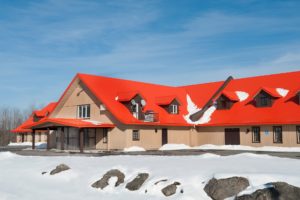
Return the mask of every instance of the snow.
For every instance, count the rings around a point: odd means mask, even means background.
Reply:
[[[0,152],[0,158],[1,162],[0,169],[0,186],[1,184],[0,197],[1,200],[29,200],[42,198],[44,200],[68,199],[77,200],[83,199],[88,200],[100,199],[121,200],[128,199],[132,200],[149,199],[159,200],[166,199],[160,191],[165,186],[178,180],[181,183],[175,195],[167,198],[174,200],[194,200],[198,199],[205,200],[211,199],[206,194],[203,189],[206,183],[213,177],[220,178],[225,178],[233,176],[242,176],[249,179],[250,185],[245,192],[254,190],[269,182],[278,181],[283,181],[295,186],[300,187],[300,160],[296,159],[282,158],[265,155],[257,155],[249,153],[241,154],[230,156],[219,156],[212,154],[206,154],[195,156],[105,156],[101,157],[71,156],[47,156],[43,157],[35,156],[18,156],[14,154],[6,152]],[[112,178],[107,189],[102,190],[90,187],[90,185],[101,178],[109,169],[118,169],[125,173],[125,182],[118,187],[111,187],[116,180]],[[146,172],[150,174],[149,178],[139,191],[128,191],[125,187],[126,183],[133,179],[140,172]],[[52,176],[48,172],[61,163],[67,164],[71,169]],[[163,179],[168,180],[155,185],[156,182]],[[40,174],[44,171],[48,171],[45,175]],[[183,194],[180,193],[180,189],[184,190]]]
[[[236,150],[255,151],[262,151],[279,152],[300,152],[300,147],[287,147],[269,146],[257,147],[238,145],[221,145],[205,144],[207,145],[196,146],[198,147],[193,147],[193,149],[212,150]]]
[[[11,147],[16,146],[32,146],[32,142],[21,142],[17,143],[9,143],[8,146],[13,146]],[[36,148],[39,149],[45,149],[47,147],[47,143],[45,142],[36,142],[35,145]]]
[[[289,90],[282,88],[276,88],[277,93],[283,97],[284,97],[288,94]]]
[[[119,97],[117,96],[116,95],[115,100],[118,101]]]
[[[188,149],[192,148],[184,144],[166,144],[164,145],[158,149],[161,150],[178,150],[184,149]]]
[[[141,147],[137,146],[131,146],[133,147],[125,148],[124,147],[124,152],[134,152],[145,151],[145,149]]]
[[[209,122],[211,119],[212,114],[213,114],[216,109],[216,106],[214,105],[210,106],[203,114],[201,118],[196,121],[192,121],[190,118],[190,116],[201,110],[201,109],[197,107],[197,106],[191,99],[189,95],[187,95],[187,108],[188,114],[183,116],[187,123],[196,125],[200,124],[204,124]]]
[[[92,120],[82,120],[82,121],[90,123],[94,125],[100,125],[103,123],[98,121]]]
[[[249,94],[243,91],[237,91],[235,92],[238,97],[240,101],[241,102],[245,100],[249,97]]]

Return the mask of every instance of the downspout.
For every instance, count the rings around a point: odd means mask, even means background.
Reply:
[[[201,110],[195,113],[190,116],[190,119],[194,122],[200,119],[206,110],[213,104],[213,100],[221,93],[230,82],[230,81],[234,79],[233,78],[232,76],[229,76],[224,82],[213,95],[207,102]]]

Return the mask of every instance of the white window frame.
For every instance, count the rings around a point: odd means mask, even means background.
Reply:
[[[90,118],[90,110],[91,112],[90,108],[90,104],[86,104],[84,105],[78,105],[77,108],[77,118],[83,119],[87,119]],[[89,109],[89,113],[88,111]]]
[[[174,104],[171,104],[171,114],[178,114],[178,105]]]

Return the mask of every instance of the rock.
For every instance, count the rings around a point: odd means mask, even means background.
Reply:
[[[148,173],[139,173],[131,182],[127,183],[126,188],[131,191],[139,190],[140,188],[147,179],[148,179],[149,175]]]
[[[249,182],[246,178],[242,177],[232,177],[230,178],[222,179],[218,179],[218,180],[214,178],[212,179],[205,185],[204,190],[213,200],[222,200],[226,198],[234,196],[245,189],[249,186]]]
[[[40,173],[43,175],[47,173],[48,172],[43,171],[45,172]]]
[[[70,167],[64,164],[59,164],[61,165],[56,166],[56,168],[50,172],[50,175],[53,175],[59,173],[63,171],[69,170],[70,168]]]
[[[236,198],[236,200],[293,200],[300,199],[300,188],[293,186],[283,182],[272,182],[274,183],[269,183],[266,185],[270,185],[273,187],[258,190],[253,193],[248,195],[244,195]]]
[[[105,173],[102,178],[94,183],[93,182],[92,187],[96,188],[100,188],[102,189],[109,185],[109,183],[108,182],[111,177],[117,177],[117,182],[115,183],[115,187],[119,186],[120,184],[124,183],[125,176],[122,172],[117,169],[113,169]]]
[[[177,187],[177,186],[181,184],[178,182],[174,182],[174,183],[169,185],[165,187],[161,190],[164,195],[166,196],[170,196],[176,193]]]

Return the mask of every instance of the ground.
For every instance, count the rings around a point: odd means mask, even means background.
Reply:
[[[98,199],[122,200],[127,199],[135,200],[148,199],[180,199],[184,200],[201,199],[210,199],[202,189],[211,177],[222,178],[233,176],[243,176],[249,179],[250,183],[249,191],[259,187],[268,182],[275,181],[284,181],[296,186],[300,187],[300,160],[248,153],[226,156],[222,156],[209,153],[205,153],[201,155],[179,156],[125,155],[119,155],[95,157],[83,156],[22,156],[9,152],[0,152],[0,186],[1,184],[0,197],[1,200],[14,200],[21,199],[25,200],[40,199],[50,200],[61,199],[85,199],[89,200]],[[119,169],[126,174],[125,183],[131,180],[140,172],[146,172],[150,174],[150,177],[138,192],[132,192],[126,190],[124,183],[117,188],[110,187],[104,190],[98,190],[90,187],[92,183],[100,179],[104,173],[111,169]],[[178,181],[182,183],[176,195],[167,198],[159,191],[166,185],[174,182]],[[66,164],[72,169],[53,176],[49,175],[49,171],[62,162]],[[154,186],[154,183],[162,179],[168,179],[168,181]],[[184,194],[178,193],[183,188]],[[48,173],[44,175],[40,174],[45,171]]]

